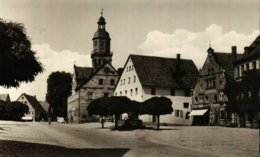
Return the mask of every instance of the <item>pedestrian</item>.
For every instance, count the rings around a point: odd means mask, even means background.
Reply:
[[[48,124],[51,125],[51,118],[49,116],[48,120]]]

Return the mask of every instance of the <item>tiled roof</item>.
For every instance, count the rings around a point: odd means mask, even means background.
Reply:
[[[233,57],[231,53],[223,53],[219,52],[215,52],[213,53],[215,61],[223,68],[228,76],[233,78],[234,74]],[[237,54],[237,59],[241,58],[242,56],[242,54]]]
[[[142,85],[145,86],[163,87],[170,88],[194,88],[198,75],[198,71],[193,61],[192,60],[180,59],[180,69],[178,73],[177,66],[177,60],[178,59],[147,56],[135,55],[130,55],[129,58],[131,58],[133,62],[134,67],[137,73],[139,79]]]
[[[37,97],[33,96],[23,93],[25,94],[23,94],[24,96],[29,102],[34,109],[38,111],[45,112],[43,108],[36,98]]]
[[[89,67],[79,67],[82,68],[81,70],[82,73],[84,73],[84,69],[83,71],[82,69],[86,68],[85,71],[86,74],[81,74],[85,76],[84,79],[82,79],[78,84],[77,82],[77,86],[75,90],[77,91],[78,90],[85,84],[90,80],[91,80],[93,76],[94,76],[107,64],[111,65],[111,66],[114,70],[118,74],[117,70],[110,64],[112,63],[107,62],[103,62],[105,63],[97,67],[95,71],[94,71],[92,67],[90,72],[90,70]]]
[[[247,51],[249,52],[244,52],[243,57],[239,59],[234,63],[238,64],[242,64],[241,63],[256,59],[260,58],[260,34],[252,43],[249,47]]]
[[[257,47],[257,42],[260,42],[260,35],[258,35],[255,40],[254,40],[250,46],[251,47]]]
[[[76,76],[76,80],[87,80],[92,73],[93,69],[90,67],[79,67],[74,65],[75,74]]]
[[[39,101],[39,103],[40,103],[42,107],[45,111],[47,114],[49,107],[49,103],[46,101]]]

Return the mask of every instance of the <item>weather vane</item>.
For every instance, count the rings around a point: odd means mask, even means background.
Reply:
[[[101,16],[103,16],[103,8],[101,8]]]

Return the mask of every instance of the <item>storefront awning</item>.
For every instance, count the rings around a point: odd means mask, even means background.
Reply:
[[[192,110],[189,116],[200,116],[204,115],[207,111],[209,109],[203,109],[201,110]]]

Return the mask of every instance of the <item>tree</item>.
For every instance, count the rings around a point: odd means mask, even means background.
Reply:
[[[130,120],[138,120],[138,114],[139,116],[142,112],[140,110],[141,103],[137,101],[132,100],[130,103],[129,108],[128,115]]]
[[[131,103],[130,99],[124,96],[114,96],[107,98],[106,106],[106,110],[108,115],[114,115],[115,117],[115,129],[119,128],[118,127],[118,121],[120,117],[121,114],[129,112],[130,104],[131,106],[130,102]]]
[[[142,108],[142,112],[145,114],[155,115],[157,118],[157,130],[159,130],[160,120],[160,115],[169,114],[171,114],[173,112],[172,103],[170,99],[165,97],[153,97],[149,99],[145,101],[144,101],[141,108]]]
[[[25,115],[24,114],[28,113],[29,109],[28,106],[20,102],[16,101],[12,102],[11,103],[6,105],[6,112],[8,116],[8,119],[13,120],[21,120],[21,117]]]
[[[121,114],[129,112],[131,103],[130,99],[126,97],[122,96],[111,96],[113,97],[104,98],[106,97],[99,98],[92,101],[87,108],[87,109],[90,115],[91,114],[99,115],[102,117],[108,115],[114,115],[115,117],[115,129],[119,128],[118,127],[118,121],[120,117]],[[102,129],[103,127],[103,123],[104,121],[102,119]]]
[[[72,82],[72,78],[70,73],[60,72],[54,72],[50,74],[47,81],[47,90],[46,99],[53,111],[52,116],[56,117],[58,116],[66,118],[67,116],[67,99],[71,94]]]
[[[34,56],[35,52],[31,50],[31,43],[29,38],[26,34],[25,28],[24,28],[23,24],[12,22],[7,22],[1,19],[0,20],[0,71],[1,75],[0,80],[0,85],[8,88],[11,87],[18,87],[21,82],[30,82],[34,80],[36,75],[37,75],[43,71],[42,64],[36,60],[38,59]]]
[[[101,123],[103,129],[104,127],[104,116],[106,116],[108,114],[106,109],[106,105],[107,101],[108,98],[104,97],[100,98],[98,98],[94,100],[89,104],[87,108],[89,115],[99,115],[101,118]]]
[[[3,119],[4,118],[5,110],[6,103],[7,102],[0,100],[0,119]]]

